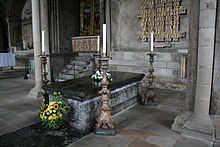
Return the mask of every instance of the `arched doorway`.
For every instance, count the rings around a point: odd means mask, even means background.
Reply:
[[[13,0],[10,6],[9,14],[10,18],[9,17],[10,29],[10,36],[11,46],[13,46],[17,48],[17,50],[21,50],[23,46],[22,39],[22,17],[21,19],[23,9],[27,0],[22,0],[16,1],[18,0]]]
[[[3,53],[7,52],[8,50],[8,46],[9,48],[8,43],[7,28],[7,24],[5,19],[0,15],[0,52]]]
[[[23,50],[32,49],[33,47],[33,40],[32,23],[32,13],[31,4],[31,0],[27,0],[23,8],[21,16],[22,22],[22,44],[23,44],[22,48]]]

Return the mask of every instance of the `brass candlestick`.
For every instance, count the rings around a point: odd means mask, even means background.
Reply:
[[[117,130],[114,126],[113,123],[113,119],[111,115],[111,108],[109,105],[109,97],[110,91],[108,88],[108,83],[109,83],[107,79],[107,75],[106,75],[108,67],[108,60],[111,58],[105,57],[101,57],[100,60],[101,66],[101,70],[103,73],[102,85],[102,89],[103,90],[99,91],[99,95],[100,93],[102,97],[102,102],[100,110],[100,116],[95,120],[97,121],[95,130],[95,134],[100,135],[113,135],[117,134]]]
[[[47,57],[49,57],[49,55],[44,52],[38,56],[41,57],[42,61],[42,68],[43,66],[42,72],[42,94],[43,100],[42,100],[45,104],[49,104],[49,96],[47,92],[43,89],[43,87],[47,86],[47,85],[49,81],[47,78],[48,72],[46,70],[47,61]]]
[[[144,105],[151,106],[156,106],[158,103],[157,98],[154,92],[155,87],[154,86],[154,80],[156,77],[157,76],[153,75],[154,70],[153,68],[154,56],[157,55],[155,52],[150,52],[146,54],[149,55],[149,60],[150,66],[148,70],[149,72],[148,77],[147,75],[148,81],[147,92],[145,96],[144,101],[143,100]]]

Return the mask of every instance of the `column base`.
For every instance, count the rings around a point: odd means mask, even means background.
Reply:
[[[42,96],[42,89],[38,87],[35,86],[35,87],[31,89],[28,95],[29,97],[38,98]]]
[[[95,130],[95,134],[97,135],[108,136],[112,136],[117,134],[118,132],[117,128],[115,126],[113,129],[109,129],[97,128]]]
[[[182,134],[183,135],[191,136],[200,139],[204,139],[208,141],[212,142],[216,139],[215,138],[214,126],[211,120],[209,115],[200,115],[193,113],[187,112],[183,112],[183,113],[179,115],[176,117],[172,126],[172,130],[176,131]]]

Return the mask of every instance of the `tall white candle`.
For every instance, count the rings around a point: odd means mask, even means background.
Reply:
[[[151,52],[153,52],[153,31],[151,34]]]
[[[45,48],[43,47],[45,47],[44,42],[45,44],[44,39],[45,41],[44,36],[44,31],[42,31],[42,52],[45,52]]]
[[[97,41],[97,51],[98,53],[100,49],[99,48],[100,40],[100,36],[98,36]]]
[[[106,24],[103,24],[103,53],[105,56],[106,52]]]

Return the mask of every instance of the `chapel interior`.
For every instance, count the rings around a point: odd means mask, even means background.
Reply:
[[[41,102],[48,103],[54,91],[60,91],[74,110],[69,115],[68,122],[73,128],[88,133],[79,140],[70,142],[68,146],[109,146],[172,146],[176,147],[183,146],[211,146],[216,147],[220,146],[220,61],[220,2],[216,0],[0,0],[0,116],[0,140],[10,133],[40,121],[37,111]],[[100,83],[95,85],[91,77],[98,71],[102,72],[104,79],[108,80],[107,74],[111,74],[113,81]],[[104,116],[102,112],[109,115],[107,134],[100,124]],[[15,120],[9,119],[11,115]]]

